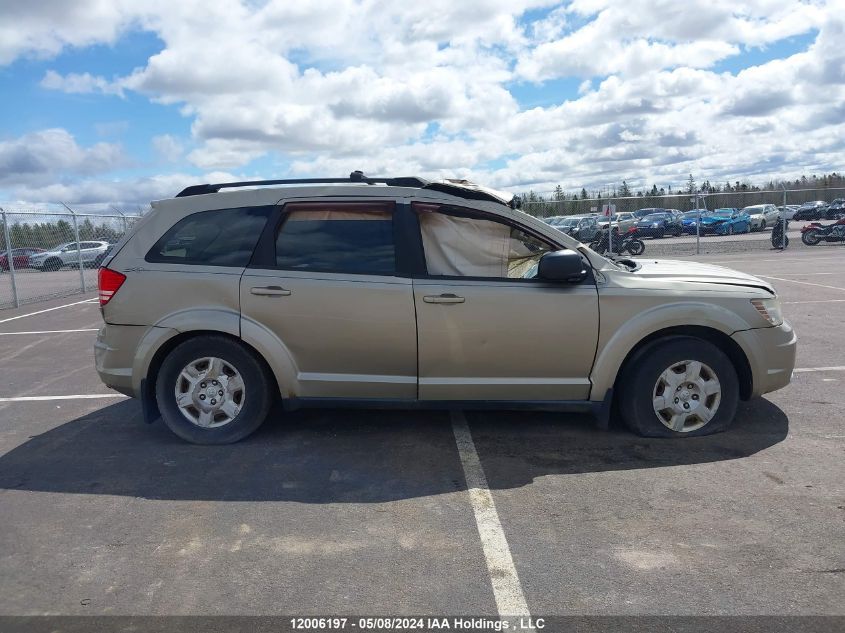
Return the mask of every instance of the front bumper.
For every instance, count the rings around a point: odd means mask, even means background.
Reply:
[[[796,357],[797,337],[795,331],[785,320],[781,326],[747,330],[736,332],[731,336],[744,351],[748,359],[752,374],[752,396],[759,396],[782,388],[788,385],[791,379]]]

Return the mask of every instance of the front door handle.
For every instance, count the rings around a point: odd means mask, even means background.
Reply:
[[[457,304],[465,302],[465,298],[449,293],[446,294],[422,296],[425,303],[438,304]]]
[[[263,296],[287,296],[291,295],[291,291],[278,286],[269,286],[265,287],[254,287],[250,288],[250,293],[254,295]]]

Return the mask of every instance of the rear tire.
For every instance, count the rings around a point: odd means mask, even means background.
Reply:
[[[633,256],[637,256],[642,254],[645,250],[645,246],[643,240],[635,239],[630,241],[627,248],[629,253]]]
[[[180,344],[166,356],[156,378],[156,397],[159,410],[165,423],[171,431],[184,440],[196,444],[227,444],[237,442],[254,432],[264,421],[274,400],[272,396],[276,390],[264,365],[254,353],[239,343],[227,337],[210,335],[193,338]],[[239,376],[242,387],[239,392],[240,402],[234,397],[237,413],[226,422],[218,422],[217,417],[230,417],[219,408],[211,418],[211,423],[219,426],[202,426],[197,422],[190,419],[192,410],[199,416],[202,406],[207,406],[214,394],[206,396],[202,385],[211,385],[211,378],[223,377],[226,395],[220,400],[229,399],[229,387],[233,386],[234,380],[226,376],[225,372],[200,371],[197,375],[195,387],[180,389],[187,392],[199,391],[204,401],[193,400],[194,404],[182,405],[177,404],[177,393],[184,378],[186,369],[206,358],[221,359],[224,365]],[[218,388],[209,386],[213,391]]]
[[[810,246],[814,246],[820,243],[821,239],[818,235],[817,231],[813,230],[808,230],[802,234],[802,241],[805,245]]]
[[[724,431],[733,421],[739,400],[738,381],[735,368],[726,355],[710,342],[693,337],[673,336],[652,342],[641,349],[627,363],[619,382],[619,407],[626,425],[636,434],[646,437],[688,437],[708,435]],[[700,364],[698,371],[694,363]]]
[[[763,231],[767,228],[767,224],[765,220],[763,220],[760,227],[760,230]]]

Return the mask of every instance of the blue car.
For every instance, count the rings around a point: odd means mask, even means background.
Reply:
[[[699,210],[686,212],[681,215],[682,229],[682,233],[695,235],[697,231],[696,227],[698,222],[699,214]],[[702,211],[702,219],[705,215],[706,211]]]
[[[741,233],[749,233],[751,229],[751,220],[748,214],[734,208],[721,208],[713,211],[701,210],[701,218],[699,230],[699,235],[729,235]],[[698,220],[698,211],[690,211],[683,216],[684,232],[696,234],[696,224]]]

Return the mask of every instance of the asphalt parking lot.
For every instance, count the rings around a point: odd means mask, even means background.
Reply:
[[[102,387],[92,367],[92,346],[101,317],[89,294],[0,312],[0,614],[286,614],[490,614],[523,608],[533,615],[845,615],[845,279],[845,248],[705,256],[697,258],[763,276],[777,287],[799,336],[797,371],[790,387],[742,405],[735,426],[726,434],[680,441],[645,440],[618,429],[598,432],[588,417],[545,413],[483,412],[450,413],[329,410],[276,414],[257,434],[234,446],[194,447],[179,440],[160,423],[144,425],[139,404]]]

